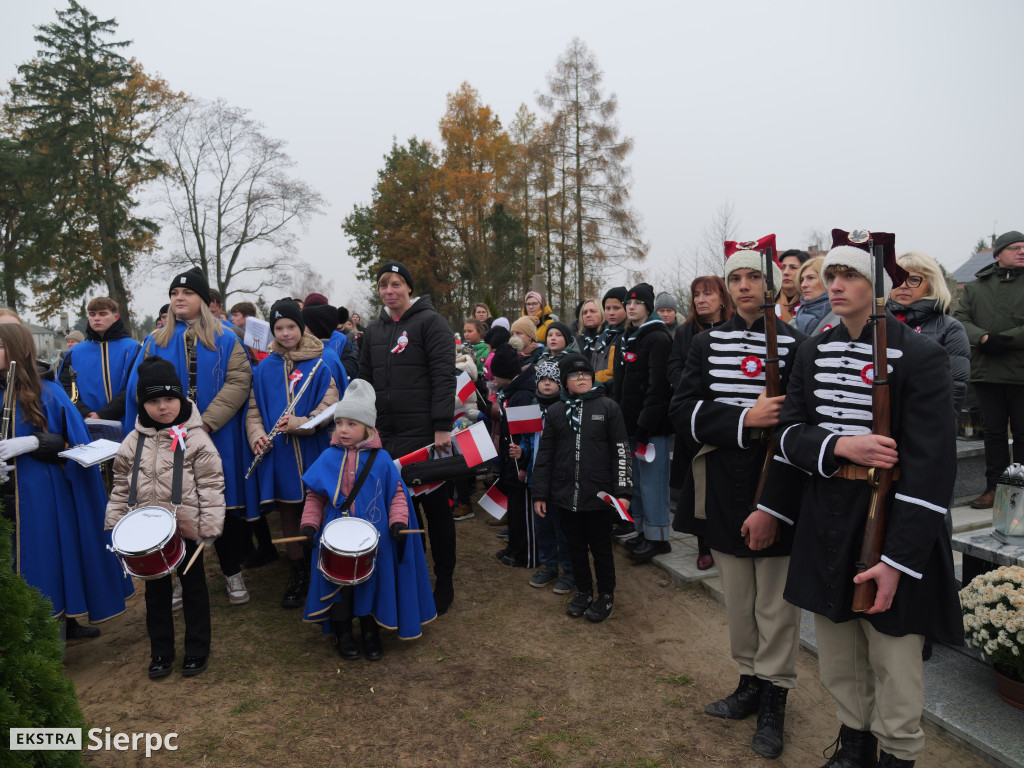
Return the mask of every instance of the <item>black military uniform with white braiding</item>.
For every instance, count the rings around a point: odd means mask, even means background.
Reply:
[[[852,340],[844,324],[811,339],[797,354],[776,435],[778,461],[773,464],[760,507],[796,527],[785,597],[789,602],[839,623],[858,617],[867,619],[880,632],[897,637],[918,633],[948,644],[961,644],[963,634],[948,533],[944,522],[956,472],[955,431],[948,417],[953,402],[949,359],[944,349],[887,314],[887,336],[892,436],[897,445],[900,474],[887,510],[882,560],[902,573],[891,609],[874,615],[852,613],[854,564],[859,558],[871,490],[866,481],[833,477],[845,461],[834,454],[838,437],[869,434],[871,430],[872,330],[868,323],[858,339]],[[810,474],[803,500],[795,516],[786,515],[778,501],[792,495],[783,471],[787,462]]]
[[[754,552],[747,547],[739,530],[750,513],[766,451],[758,433],[742,426],[745,416],[765,387],[764,361],[766,349],[763,318],[757,318],[749,330],[743,317],[736,315],[726,323],[697,335],[691,344],[679,386],[672,399],[670,413],[678,439],[685,440],[693,456],[704,446],[716,446],[715,450],[696,460],[693,471],[687,476],[679,501],[680,508],[686,514],[693,514],[695,505],[695,473],[700,471],[703,458],[706,518],[705,539],[711,549],[741,557],[769,557],[789,554],[792,538],[790,526],[780,526],[781,539],[771,547]],[[797,348],[808,337],[776,318],[781,390],[785,395]],[[805,477],[794,469],[790,494],[791,503],[795,506]]]

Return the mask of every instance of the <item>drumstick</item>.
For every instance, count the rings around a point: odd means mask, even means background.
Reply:
[[[307,536],[294,536],[292,537],[288,537],[276,539],[272,539],[272,544],[282,544],[304,542],[307,540]]]
[[[183,576],[187,574],[189,570],[199,555],[203,551],[205,544],[205,539],[199,542],[199,544],[191,559],[190,559],[181,575]]]
[[[426,533],[426,529],[406,529],[398,532],[400,535],[415,534],[421,534]]]

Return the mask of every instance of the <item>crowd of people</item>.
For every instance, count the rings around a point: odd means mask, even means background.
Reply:
[[[144,580],[152,679],[170,675],[175,657],[173,610],[185,610],[184,676],[204,672],[211,651],[210,596],[201,557],[213,546],[231,604],[250,601],[243,572],[286,556],[290,565],[281,603],[331,635],[342,659],[382,658],[381,627],[409,640],[456,601],[456,523],[476,517],[479,479],[497,490],[501,564],[532,570],[525,583],[565,596],[567,615],[601,623],[615,610],[615,539],[638,566],[670,552],[672,529],[697,537],[697,569],[719,568],[739,685],[704,710],[710,717],[757,718],[751,749],[769,759],[782,753],[787,696],[796,686],[800,609],[814,613],[822,681],[836,700],[841,728],[828,767],[908,766],[922,750],[922,665],[930,641],[962,642],[947,515],[955,472],[955,422],[973,381],[984,421],[988,487],[973,505],[991,506],[995,482],[1009,461],[1006,426],[1023,419],[1024,334],[1016,320],[1024,262],[1024,233],[1009,232],[994,241],[994,263],[980,272],[950,317],[952,297],[938,263],[920,252],[897,255],[891,234],[835,231],[833,247],[822,257],[791,249],[774,258],[775,238],[727,243],[724,274],[696,277],[684,312],[674,296],[643,282],[582,300],[567,320],[556,315],[540,291],[526,291],[518,315],[504,319],[482,302],[453,330],[402,263],[388,261],[377,270],[381,315],[366,324],[320,294],[278,300],[269,311],[272,340],[266,350],[243,345],[247,320],[260,314],[249,301],[226,308],[198,268],[174,277],[154,331],[139,344],[129,336],[112,299],[92,299],[84,338],[72,338],[55,371],[35,360],[31,336],[10,310],[0,310],[0,387],[16,389],[12,432],[0,436],[0,484],[5,516],[15,522],[15,568],[47,596],[69,637],[95,637],[97,625],[120,614],[133,587],[110,532],[141,509],[170,508],[184,545],[174,563]],[[448,482],[409,488],[400,468],[407,457],[450,455],[454,432],[479,422],[490,431],[498,459],[453,472]],[[329,566],[340,524],[363,520],[375,539],[375,565],[361,578],[335,579]],[[119,421],[125,437],[106,473],[58,457],[64,447],[88,442],[90,422]],[[878,562],[857,565],[875,472],[891,471],[893,491],[884,501],[887,522]],[[885,325],[890,424],[873,430],[875,329]],[[875,296],[874,245],[887,256],[883,312]],[[864,611],[851,609],[855,584],[876,587]],[[278,511],[284,541],[273,542],[266,515]],[[471,395],[456,390],[460,374],[475,384]],[[46,545],[55,530],[63,546]]]

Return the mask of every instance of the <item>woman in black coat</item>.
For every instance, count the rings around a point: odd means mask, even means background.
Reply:
[[[397,262],[387,262],[378,270],[377,287],[383,306],[380,316],[366,327],[360,348],[359,378],[372,382],[376,392],[377,426],[384,448],[396,459],[433,443],[436,449],[450,448],[456,380],[454,334],[448,324],[434,309],[429,296],[412,297],[413,280],[408,268]],[[456,557],[454,521],[449,506],[447,493],[441,489],[415,497],[416,509],[426,518],[435,573],[434,598],[438,614],[445,614],[453,598],[453,575]]]
[[[730,320],[735,312],[723,279],[716,275],[698,277],[691,283],[690,292],[691,297],[689,314],[685,322],[676,329],[668,362],[669,381],[674,391],[679,389],[683,370],[690,346],[697,335]],[[710,569],[714,564],[713,556],[704,539],[705,520],[695,518],[689,508],[677,506],[672,526],[674,530],[695,535],[698,542],[697,569],[702,570]],[[681,489],[690,470],[692,455],[684,440],[676,440],[673,455],[670,477],[670,488]]]

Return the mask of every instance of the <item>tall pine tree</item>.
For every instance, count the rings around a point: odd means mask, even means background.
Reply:
[[[130,296],[125,279],[135,265],[138,254],[154,249],[158,224],[135,214],[139,186],[163,173],[163,164],[150,153],[149,145],[161,115],[183,97],[170,93],[163,82],[146,77],[139,65],[118,53],[130,43],[110,40],[118,25],[114,19],[101,20],[73,0],[66,9],[57,12],[58,22],[39,27],[37,58],[18,67],[19,78],[11,83],[11,99],[6,107],[10,120],[19,127],[24,148],[47,159],[47,169],[53,185],[47,211],[55,228],[38,245],[38,255],[46,255],[32,284],[38,294],[37,309],[47,316],[97,285],[120,304],[122,314],[129,314]]]

